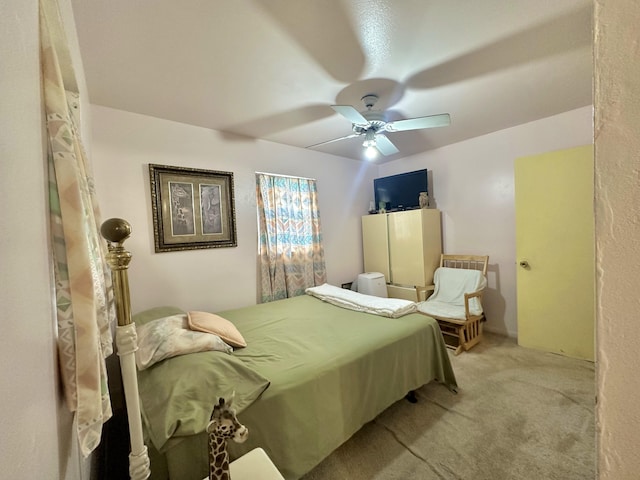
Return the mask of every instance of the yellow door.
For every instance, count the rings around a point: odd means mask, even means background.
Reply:
[[[518,341],[523,346],[590,360],[594,359],[595,301],[595,276],[593,158],[593,147],[589,145],[550,153],[516,159],[514,168],[515,182]]]
[[[422,210],[411,210],[388,214],[389,234],[389,251],[391,278],[390,283],[413,288],[417,285],[424,285],[424,259]]]
[[[383,214],[362,216],[363,251],[365,272],[378,272],[384,274],[386,283],[390,282],[390,274],[388,245],[387,215]]]

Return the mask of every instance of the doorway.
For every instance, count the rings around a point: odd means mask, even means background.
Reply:
[[[595,301],[595,271],[593,145],[589,145],[516,159],[514,167],[515,181],[516,236],[518,341],[520,345],[583,359],[594,360]]]

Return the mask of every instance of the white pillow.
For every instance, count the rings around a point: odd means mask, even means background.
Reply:
[[[136,363],[139,370],[143,370],[162,360],[179,355],[205,351],[219,351],[232,354],[233,348],[224,342],[219,336],[209,333],[193,331],[188,328],[187,314],[177,314],[172,316],[161,318],[136,327],[138,339],[138,349],[136,353]]]

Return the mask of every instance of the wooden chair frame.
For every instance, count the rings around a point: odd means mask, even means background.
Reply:
[[[483,289],[478,291],[464,294],[465,320],[429,315],[437,320],[445,339],[448,348],[453,349],[455,355],[470,349],[483,339],[483,328],[482,323],[485,319],[484,313],[480,315],[472,315],[469,310],[469,300],[476,297],[482,305]],[[489,256],[441,254],[440,267],[480,270],[486,278]],[[435,285],[415,287],[418,302],[426,300],[435,289]]]

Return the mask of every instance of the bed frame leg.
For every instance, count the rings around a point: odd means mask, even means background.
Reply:
[[[416,394],[414,390],[411,390],[406,394],[405,399],[409,401],[411,403],[417,403],[418,400]]]

